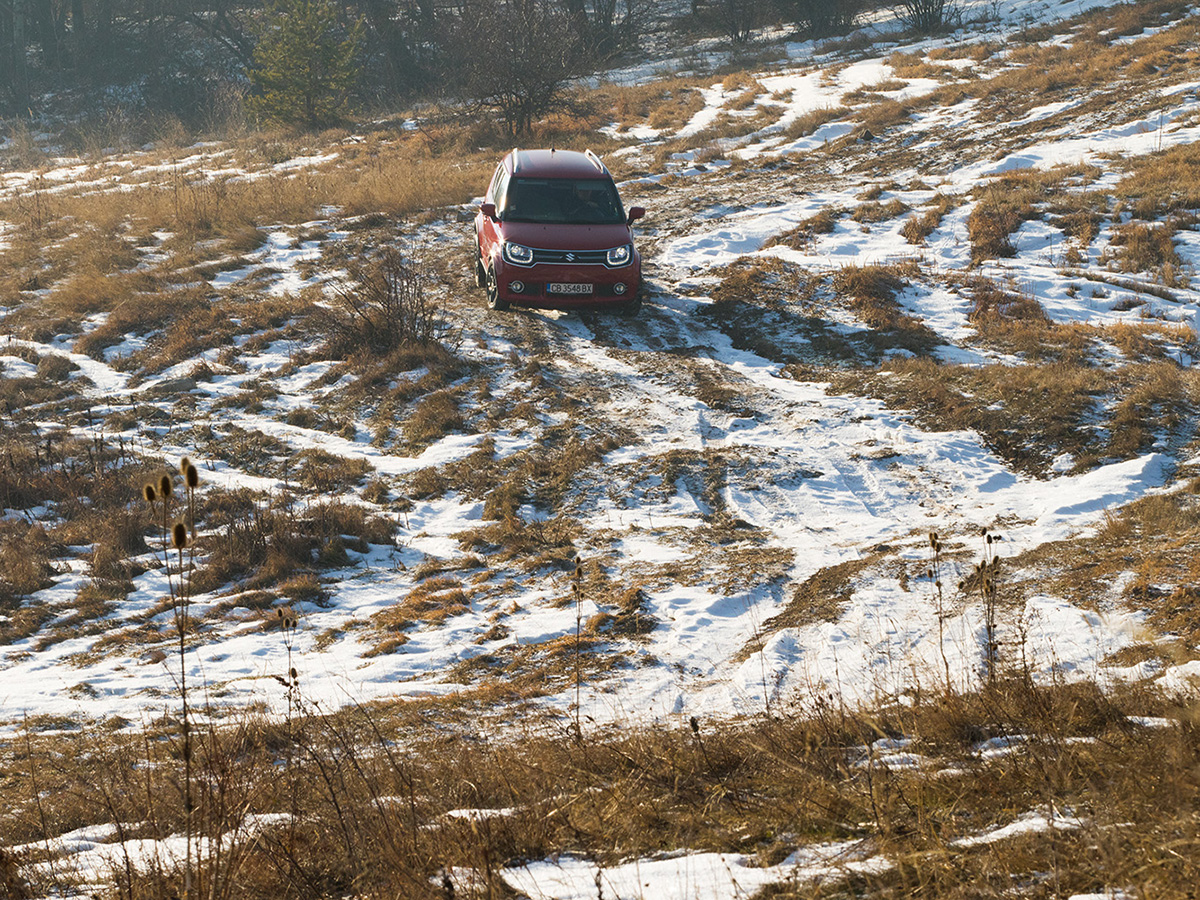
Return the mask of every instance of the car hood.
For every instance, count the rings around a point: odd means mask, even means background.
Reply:
[[[518,222],[504,222],[500,228],[504,239],[536,249],[559,250],[605,250],[631,242],[630,228],[624,224],[600,225],[579,225],[545,224]]]

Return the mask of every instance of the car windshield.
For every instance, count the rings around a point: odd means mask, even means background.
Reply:
[[[609,179],[554,179],[516,178],[510,183],[505,198],[503,220],[550,224],[619,224],[625,221],[621,205],[614,185]]]

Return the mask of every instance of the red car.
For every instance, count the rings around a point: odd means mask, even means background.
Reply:
[[[487,289],[488,307],[500,311],[511,304],[543,308],[609,307],[635,315],[641,304],[641,261],[633,242],[630,225],[646,213],[641,207],[632,207],[626,215],[609,171],[595,153],[549,149],[529,150],[513,149],[499,164],[475,219],[477,246],[475,273],[477,285]]]

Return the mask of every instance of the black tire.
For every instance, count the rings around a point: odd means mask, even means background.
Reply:
[[[475,287],[483,288],[487,286],[486,277],[486,271],[483,265],[481,250],[477,242],[474,266]]]
[[[635,317],[640,313],[642,306],[642,296],[640,290],[633,298],[629,300],[620,307],[620,314],[626,317]]]
[[[486,271],[485,282],[485,286],[487,290],[487,304],[489,309],[498,311],[502,311],[509,308],[509,302],[499,295],[498,284],[495,271],[493,266],[489,266]]]

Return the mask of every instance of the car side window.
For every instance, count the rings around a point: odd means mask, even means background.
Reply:
[[[494,192],[494,202],[498,211],[503,212],[506,206],[508,187],[510,183],[510,179],[507,172],[502,167],[497,180],[497,185]]]
[[[491,201],[499,207],[500,203],[500,187],[502,178],[505,173],[503,165],[498,166],[494,175],[488,191]]]

